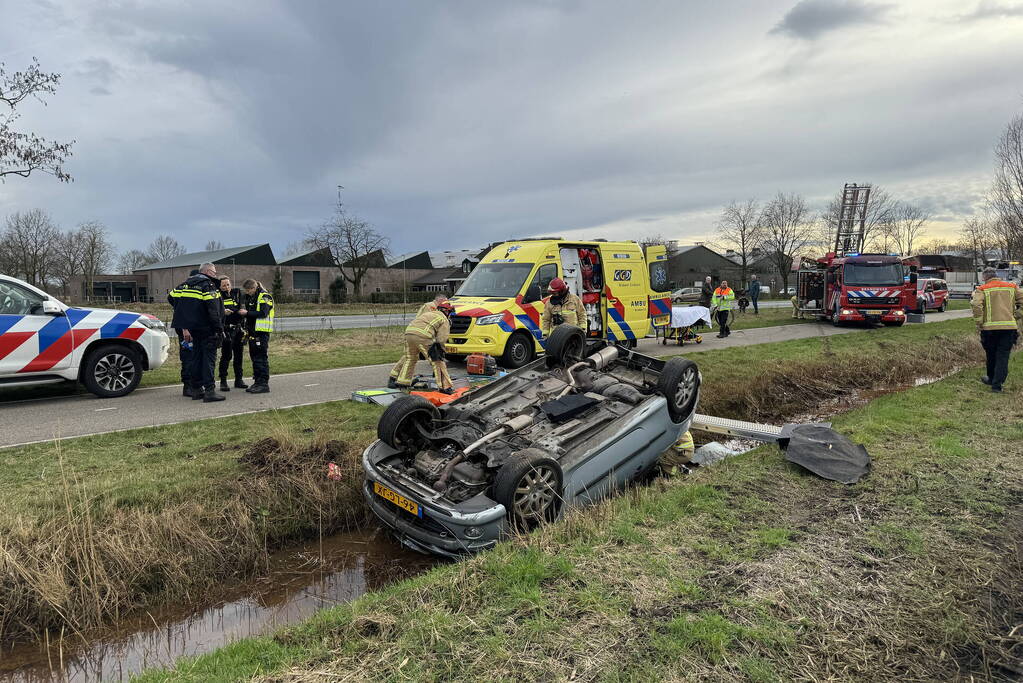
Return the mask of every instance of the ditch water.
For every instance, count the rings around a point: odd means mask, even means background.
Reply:
[[[26,644],[0,652],[0,682],[9,683],[121,681],[147,668],[171,666],[179,657],[203,654],[245,637],[267,634],[279,628],[305,620],[318,610],[348,602],[367,592],[423,572],[438,563],[436,559],[403,549],[379,529],[343,534],[291,548],[273,555],[267,568],[255,578],[226,588],[204,608],[188,605],[172,607],[118,623],[117,628],[55,638],[51,635],[48,648],[45,643]]]

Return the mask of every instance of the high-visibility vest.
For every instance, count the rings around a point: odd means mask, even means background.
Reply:
[[[435,338],[437,332],[447,321],[447,317],[438,310],[428,311],[414,320],[406,327],[405,334],[414,334],[431,339]]]
[[[694,441],[690,431],[686,430],[673,445],[673,450],[680,452],[690,451],[694,450]]]
[[[230,293],[229,295],[222,297],[223,303],[225,307],[236,306],[237,302],[232,298],[230,298]]]
[[[274,330],[274,302],[272,296],[265,292],[260,292],[257,298],[256,305],[257,311],[264,302],[269,306],[267,316],[263,318],[256,318],[254,328],[256,332],[261,332],[272,333]]]

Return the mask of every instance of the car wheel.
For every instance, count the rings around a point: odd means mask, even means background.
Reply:
[[[500,364],[504,367],[510,369],[516,369],[523,366],[532,361],[535,355],[535,344],[532,336],[524,332],[515,332],[509,339],[506,344],[504,352],[501,357]]]
[[[439,416],[439,412],[435,406],[421,396],[405,396],[396,400],[386,408],[378,423],[377,437],[387,445],[402,452],[413,452],[425,441],[420,429],[427,429],[430,423]]]
[[[923,298],[918,299],[918,305],[915,313],[922,314],[926,313],[926,304]]]
[[[119,344],[111,344],[97,348],[88,354],[81,375],[82,381],[88,391],[101,398],[113,398],[123,396],[133,391],[139,384],[143,370],[140,355],[133,349]]]
[[[946,298],[942,303],[938,310],[940,311],[938,312],[945,312],[947,309],[947,304],[948,302]]]
[[[530,530],[543,523],[554,521],[558,517],[563,499],[563,475],[560,464],[538,449],[526,449],[509,456],[496,474],[493,487],[493,498],[506,508],[512,525],[519,530]]]
[[[583,357],[586,344],[584,332],[580,328],[569,325],[560,325],[554,329],[547,341],[545,350],[547,368],[566,367],[573,362],[579,360]]]
[[[669,414],[673,422],[678,424],[683,422],[690,417],[695,410],[698,402],[701,378],[696,364],[687,359],[679,358],[673,358],[668,361],[661,372],[657,384],[658,392],[667,400]]]

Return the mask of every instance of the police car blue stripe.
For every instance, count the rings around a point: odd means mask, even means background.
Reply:
[[[56,316],[49,321],[38,331],[37,335],[39,342],[39,354],[43,353],[67,332],[71,326],[69,320],[63,316]]]
[[[4,334],[15,325],[22,320],[24,316],[18,315],[0,315],[0,334]]]
[[[84,309],[77,309],[71,308],[66,311],[66,316],[70,322],[71,327],[74,327],[91,313],[92,311]]]
[[[129,313],[118,313],[100,328],[100,338],[111,338],[118,337],[134,322],[140,317],[139,314]]]

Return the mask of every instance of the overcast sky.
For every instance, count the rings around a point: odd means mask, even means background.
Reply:
[[[270,241],[277,253],[330,215],[340,183],[346,205],[391,238],[393,251],[472,247],[494,240],[545,234],[631,239],[654,233],[691,242],[711,235],[722,205],[730,200],[795,191],[820,204],[848,181],[873,182],[934,211],[936,229],[951,232],[980,205],[992,173],[992,144],[1011,116],[1023,110],[1023,2],[936,0],[885,3],[856,0],[644,1],[409,2],[117,2],[0,0],[0,59],[13,71],[38,58],[43,68],[64,74],[60,89],[46,107],[26,102],[18,125],[52,138],[76,138],[70,186],[43,174],[0,184],[0,214],[37,207],[48,210],[64,228],[89,219],[106,223],[121,249],[143,247],[158,233],[172,234],[193,251],[215,237],[229,246]]]

